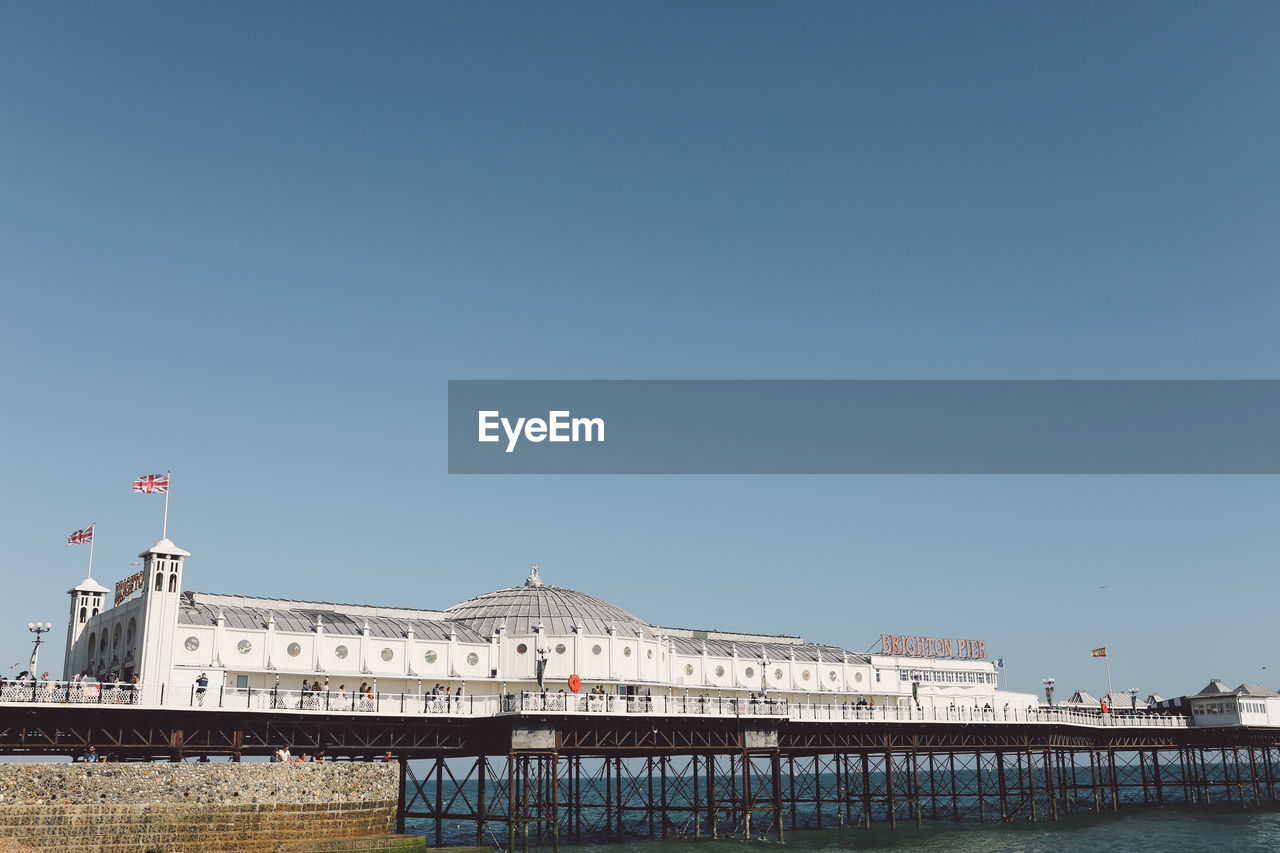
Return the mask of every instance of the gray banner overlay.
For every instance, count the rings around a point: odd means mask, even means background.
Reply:
[[[1203,381],[824,381],[760,380],[527,381],[457,380],[449,382],[449,472],[457,474],[1280,474],[1280,380]],[[484,416],[490,441],[479,441]]]

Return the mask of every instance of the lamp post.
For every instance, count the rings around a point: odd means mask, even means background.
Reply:
[[[1131,687],[1126,692],[1131,696],[1131,711],[1136,714],[1136,706],[1137,696],[1139,692],[1139,689],[1135,687]]]
[[[39,646],[43,641],[41,635],[47,631],[51,630],[52,626],[50,622],[29,622],[27,626],[29,631],[34,632],[35,636],[33,651],[30,661],[29,671],[33,680],[37,679],[38,675],[38,662]]]
[[[1042,679],[1045,689],[1047,704],[1052,707],[1053,701],[1053,692],[1056,679],[1051,676],[1049,676]]]
[[[535,672],[536,680],[540,689],[545,692],[545,673],[550,651],[548,647],[538,644],[535,647]]]

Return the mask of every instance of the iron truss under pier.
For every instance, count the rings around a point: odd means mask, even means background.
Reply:
[[[472,718],[304,713],[75,705],[0,706],[0,754],[77,756],[91,745],[119,760],[181,760],[206,755],[213,759],[268,755],[287,744],[295,753],[325,751],[329,759],[368,759],[389,753],[401,763],[402,819],[433,827],[436,844],[472,842],[510,849],[557,848],[561,841],[704,837],[783,838],[792,829],[918,824],[926,820],[1054,820],[1070,812],[1115,810],[1129,804],[1228,803],[1250,806],[1275,801],[1280,783],[1280,730],[1243,727],[1098,726],[910,721],[818,722],[768,718],[699,719],[525,715]]]

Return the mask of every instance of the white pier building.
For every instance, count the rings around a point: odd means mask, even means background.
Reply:
[[[484,698],[496,714],[503,696],[573,694],[570,684],[580,682],[579,694],[691,700],[760,700],[778,704],[977,711],[1035,706],[1035,696],[999,691],[996,670],[982,644],[886,637],[882,653],[859,653],[794,637],[658,626],[590,594],[545,583],[535,565],[520,585],[484,593],[441,610],[327,603],[196,592],[184,587],[187,552],[166,538],[142,553],[142,571],[117,585],[118,602],[107,602],[108,590],[89,578],[70,590],[70,621],[63,679],[84,673],[100,683],[137,681],[142,704],[187,704],[201,674],[208,676],[208,691],[222,698],[274,691],[296,693],[304,681],[324,683],[335,707],[364,687],[366,693],[420,697],[438,687],[455,697]],[[942,657],[962,648],[964,657]]]

